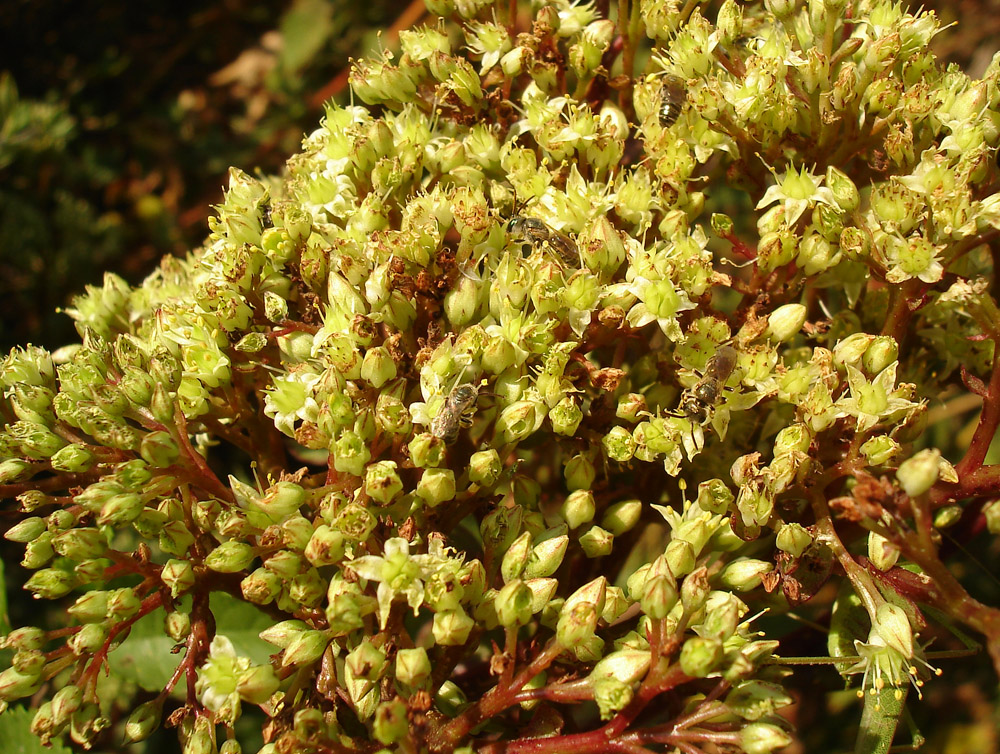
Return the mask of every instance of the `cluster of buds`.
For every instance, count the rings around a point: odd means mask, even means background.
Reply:
[[[168,704],[187,754],[237,754],[236,722],[247,704],[269,717],[262,754],[303,750],[467,751],[489,739],[547,750],[604,751],[632,736],[689,752],[706,740],[751,754],[774,752],[792,740],[778,710],[792,702],[773,656],[781,642],[751,625],[759,610],[807,604],[838,564],[872,629],[855,644],[864,683],[900,685],[916,658],[923,617],[888,600],[906,558],[934,567],[934,533],[964,517],[959,498],[931,497],[961,478],[937,450],[913,451],[927,417],[927,401],[963,379],[985,396],[999,330],[982,247],[1000,228],[995,150],[1000,138],[1000,56],[979,80],[939,66],[927,48],[938,21],[883,0],[859,0],[845,19],[841,2],[723,3],[715,19],[662,2],[636,3],[634,20],[602,17],[599,5],[553,0],[498,24],[491,4],[469,0],[428,0],[429,10],[450,20],[402,31],[399,51],[354,63],[350,85],[363,106],[330,105],[281,180],[266,184],[234,168],[205,245],[185,259],[169,259],[136,289],[112,274],[73,304],[81,341],[52,354],[30,346],[12,351],[1,364],[0,492],[18,502],[5,539],[23,545],[28,591],[37,599],[65,601],[68,624],[16,628],[3,641],[14,657],[0,676],[0,706],[45,692],[32,725],[45,741],[62,734],[87,747],[118,733],[138,742],[158,727]],[[122,718],[97,693],[103,665],[146,616],[163,619],[176,669],[155,696]],[[271,653],[239,652],[208,602],[213,591],[237,596],[274,622],[259,635]],[[868,570],[848,550],[859,529],[836,525],[842,515],[868,536]],[[744,217],[727,217],[723,182],[743,195]],[[936,600],[958,620],[974,620],[955,600]]]

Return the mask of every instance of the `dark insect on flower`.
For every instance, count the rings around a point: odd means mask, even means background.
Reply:
[[[703,377],[693,386],[683,392],[680,402],[680,410],[685,417],[700,424],[708,422],[712,409],[719,400],[725,383],[735,369],[738,353],[732,346],[724,345],[719,348],[708,361]]]
[[[664,128],[669,128],[677,121],[687,100],[686,85],[683,79],[674,75],[665,75],[660,92],[661,102],[658,114],[660,124]]]
[[[262,209],[261,213],[262,217],[262,227],[267,228],[272,227],[272,214],[273,210],[271,204],[265,204]]]
[[[580,266],[580,256],[576,244],[565,234],[550,228],[540,220],[515,214],[507,224],[507,233],[517,239],[528,241],[535,248],[549,248],[566,264],[572,266]]]
[[[452,444],[456,441],[460,427],[466,427],[471,425],[475,407],[479,394],[478,387],[469,383],[456,385],[445,399],[444,404],[438,413],[431,422],[430,431],[432,435],[444,441],[446,445]]]

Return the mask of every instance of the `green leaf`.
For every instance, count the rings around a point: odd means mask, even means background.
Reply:
[[[35,713],[22,706],[12,706],[0,715],[0,737],[4,750],[18,754],[72,754],[71,750],[64,746],[59,739],[54,739],[49,747],[43,746],[39,738],[30,731],[30,725]]]
[[[162,690],[183,658],[183,651],[174,655],[171,651],[176,643],[164,633],[164,611],[158,610],[135,622],[127,639],[107,657],[112,671],[124,679],[133,681],[149,692]],[[210,607],[215,617],[217,634],[222,634],[230,639],[237,653],[250,659],[255,664],[266,664],[274,648],[259,638],[259,633],[274,622],[251,604],[236,599],[226,593],[213,593],[210,597]]]
[[[315,54],[320,50],[332,31],[332,5],[324,0],[297,0],[282,19],[280,27],[284,41],[280,55],[282,66],[286,72],[292,75],[308,64]]]

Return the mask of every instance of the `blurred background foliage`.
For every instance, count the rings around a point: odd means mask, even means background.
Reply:
[[[423,0],[219,0],[207,2],[125,2],[13,0],[0,5],[0,86],[0,349],[30,342],[54,349],[76,338],[68,316],[56,312],[87,284],[99,284],[104,271],[113,270],[135,284],[152,271],[164,254],[183,254],[203,241],[212,204],[220,202],[229,166],[274,175],[318,121],[327,98],[346,101],[349,58],[394,45],[397,31],[420,22]],[[930,684],[922,702],[911,705],[928,751],[946,754],[999,752],[1000,715],[991,668],[981,655],[946,665],[946,679]],[[786,754],[849,752],[857,727],[858,705],[853,691],[843,691],[838,674],[820,665],[798,691],[800,702],[791,712],[801,738]],[[935,1],[909,4],[934,9],[949,27],[934,40],[938,56],[978,77],[1000,46],[1000,0]],[[35,606],[19,588],[26,578],[17,564],[21,556],[6,541],[0,543],[8,590],[0,590],[0,624],[22,625]],[[959,576],[979,598],[991,604],[1000,603],[1000,581],[991,574],[990,549],[982,536],[961,563]],[[795,626],[765,625],[800,654],[822,654],[822,647],[795,647]],[[108,694],[143,693],[130,678],[112,674]],[[141,746],[144,753],[169,751],[173,737],[157,735]],[[7,714],[3,734],[19,735],[26,721]],[[247,744],[260,736],[253,719],[246,719]],[[932,440],[947,453],[946,437]]]

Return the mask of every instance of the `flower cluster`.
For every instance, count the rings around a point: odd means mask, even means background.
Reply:
[[[659,0],[634,4],[633,19],[603,18],[596,4],[553,0],[498,24],[492,3],[427,0],[443,21],[403,31],[398,52],[356,62],[349,80],[360,105],[331,105],[281,180],[266,184],[234,168],[205,245],[132,288],[111,274],[70,309],[82,340],[53,354],[28,346],[11,352],[0,369],[5,424],[0,439],[0,492],[17,500],[18,519],[4,537],[23,546],[30,593],[68,604],[66,626],[17,628],[4,641],[14,660],[0,675],[0,705],[50,691],[35,714],[35,732],[91,747],[117,727],[133,742],[152,734],[169,705],[187,754],[236,753],[235,724],[245,706],[268,718],[263,754],[297,751],[456,751],[641,749],[636,740],[692,753],[704,742],[756,754],[779,750],[793,735],[778,711],[791,702],[776,656],[782,639],[756,630],[755,616],[805,605],[835,572],[857,597],[864,632],[845,641],[866,684],[899,686],[910,674],[925,601],[987,636],[1000,659],[995,614],[976,611],[938,559],[935,534],[998,490],[983,458],[1000,416],[987,410],[964,459],[955,467],[934,450],[915,451],[932,400],[963,383],[996,405],[1000,389],[994,343],[1000,333],[985,247],[1000,231],[995,149],[1000,137],[1000,56],[980,81],[939,66],[927,49],[938,21],[883,0],[859,0],[848,17],[841,2],[722,4],[715,20]],[[171,680],[126,718],[97,693],[104,664],[145,616],[160,617],[178,652]],[[238,653],[208,603],[217,591],[238,596],[274,621],[260,636],[274,651],[269,663]],[[870,537],[868,561],[851,553],[859,531]]]

